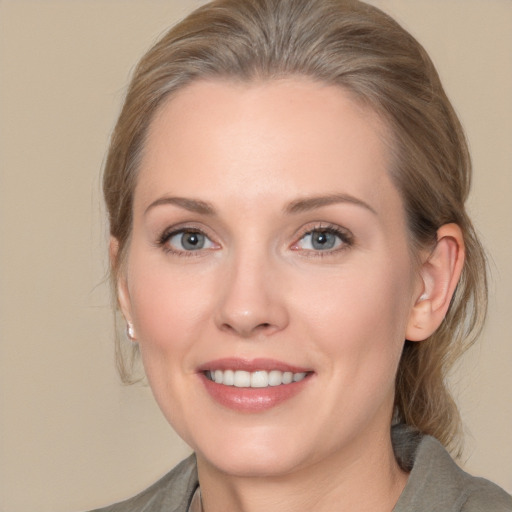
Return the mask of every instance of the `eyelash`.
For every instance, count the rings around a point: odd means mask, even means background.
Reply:
[[[332,234],[338,237],[341,242],[341,246],[337,248],[324,250],[304,249],[302,251],[306,257],[328,257],[351,248],[354,244],[354,236],[348,229],[339,227],[339,226],[332,224],[321,223],[317,225],[305,227],[299,236],[296,242],[292,245],[292,249],[300,251],[301,249],[296,246],[308,235],[310,235],[316,232]]]
[[[204,252],[209,250],[209,248],[202,250],[192,251],[194,250],[177,250],[170,246],[168,242],[176,235],[189,233],[190,234],[197,234],[202,235],[209,240],[212,240],[203,230],[195,227],[187,226],[164,231],[157,241],[157,246],[161,247],[164,252],[181,257],[198,257],[204,254]]]
[[[320,224],[303,228],[296,241],[291,246],[292,250],[301,251],[308,257],[326,257],[348,249],[354,245],[354,238],[352,233],[348,230],[333,224],[320,223]],[[205,251],[209,251],[211,248],[195,250],[177,250],[168,244],[169,240],[176,235],[189,233],[202,235],[211,241],[211,239],[205,231],[199,228],[188,226],[174,228],[164,231],[157,240],[157,246],[161,247],[164,252],[182,257],[197,257],[203,255]],[[306,236],[311,235],[316,232],[336,235],[341,242],[341,247],[325,250],[305,249],[301,249],[298,245]]]

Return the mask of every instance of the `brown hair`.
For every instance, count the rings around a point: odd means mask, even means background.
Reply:
[[[244,81],[267,80],[294,75],[341,86],[376,111],[386,123],[392,135],[393,164],[390,173],[404,200],[413,250],[435,244],[437,229],[444,224],[454,222],[462,228],[466,252],[465,266],[446,318],[440,328],[428,340],[413,343],[406,340],[396,379],[395,418],[433,436],[450,448],[456,448],[460,432],[460,418],[447,386],[447,375],[455,360],[480,332],[485,316],[487,297],[485,257],[464,206],[470,187],[471,165],[466,141],[459,121],[442,87],[437,72],[422,46],[396,22],[377,8],[355,0],[216,0],[198,9],[173,28],[147,52],[136,68],[118,121],[113,133],[104,173],[104,194],[108,210],[111,234],[119,242],[119,250],[112,274],[115,282],[129,241],[132,222],[132,203],[139,161],[148,127],[155,112],[165,99],[194,80],[216,78]],[[123,362],[121,345],[117,342],[121,373],[125,378],[133,361]]]

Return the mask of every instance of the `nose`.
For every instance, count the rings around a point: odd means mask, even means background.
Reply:
[[[220,287],[219,299],[215,316],[216,325],[220,330],[233,333],[243,338],[257,337],[258,335],[269,336],[285,328],[290,323],[286,304],[285,289],[279,283],[283,281],[276,264],[272,264],[270,257],[253,255],[240,256],[228,263]]]

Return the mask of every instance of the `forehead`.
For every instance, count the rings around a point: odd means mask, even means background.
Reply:
[[[244,199],[246,205],[257,198],[284,195],[322,194],[333,191],[350,193],[376,205],[389,198],[381,197],[387,190],[397,194],[389,179],[389,152],[385,143],[387,130],[379,117],[342,88],[299,78],[292,78],[258,83],[237,83],[225,81],[199,81],[184,88],[165,102],[157,112],[150,126],[142,158],[136,196],[147,201],[156,194],[208,195],[211,200],[221,195]]]

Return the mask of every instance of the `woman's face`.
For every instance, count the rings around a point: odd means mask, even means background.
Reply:
[[[371,452],[388,435],[393,405],[395,376],[412,307],[421,292],[421,283],[411,260],[402,201],[388,174],[389,156],[383,140],[384,128],[375,115],[357,103],[342,89],[297,78],[253,84],[235,84],[222,81],[198,82],[183,89],[160,109],[150,128],[134,197],[133,232],[119,288],[124,314],[133,322],[150,385],[166,418],[197,453],[199,463],[237,475],[275,475],[305,468],[324,460],[343,460],[347,465]]]

